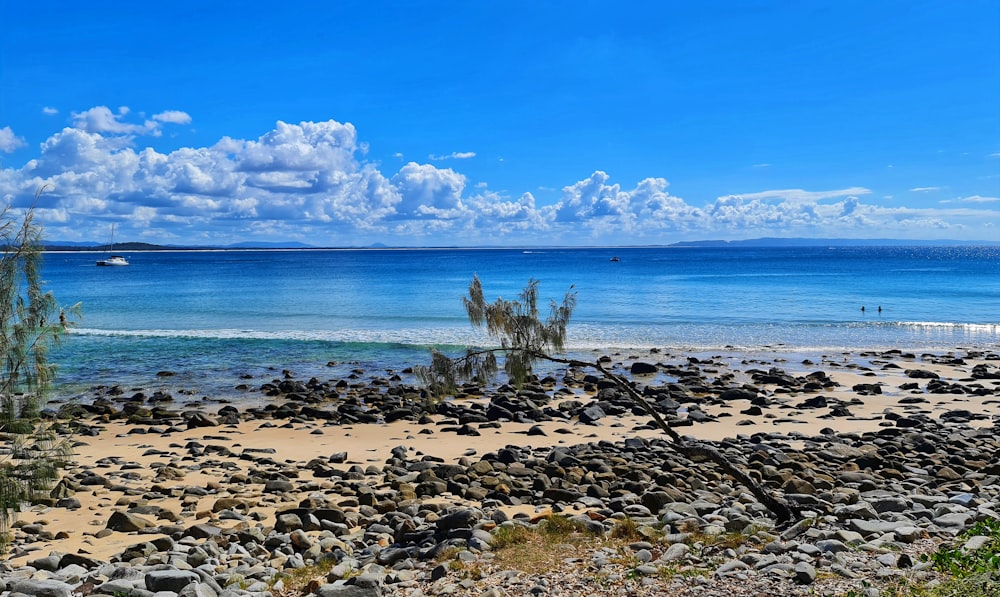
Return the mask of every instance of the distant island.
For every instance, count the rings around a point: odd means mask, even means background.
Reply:
[[[668,246],[677,247],[794,247],[839,246],[979,246],[987,245],[991,246],[1000,245],[1000,241],[927,240],[895,239],[852,239],[838,238],[832,239],[810,238],[782,238],[764,237],[762,238],[730,241],[722,240],[688,241],[674,243]]]
[[[134,251],[165,251],[228,250],[271,250],[294,249],[318,249],[316,247],[302,243],[290,242],[245,242],[222,246],[197,246],[175,245],[162,245],[138,242],[114,243],[114,252],[119,253]],[[51,241],[42,244],[45,251],[60,252],[73,252],[86,251],[91,252],[110,251],[111,247],[107,244],[99,244],[84,242],[62,241]]]
[[[863,246],[867,247],[878,246],[1000,246],[1000,241],[920,240],[900,239],[790,238],[761,237],[757,239],[684,241],[663,245],[631,245],[627,248],[660,247],[695,248],[810,247],[836,246],[840,247]],[[255,242],[251,241],[227,245],[161,245],[138,242],[114,243],[115,252],[143,251],[252,250],[312,250],[335,249],[413,249],[417,248],[436,249],[516,249],[529,248],[525,246],[483,246],[413,247],[393,246],[377,243],[368,246],[338,247],[319,247],[298,242]],[[74,241],[51,241],[43,244],[44,250],[53,252],[88,251],[97,252],[110,250],[109,245]]]

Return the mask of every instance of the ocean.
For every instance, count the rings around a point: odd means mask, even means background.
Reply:
[[[655,348],[692,353],[778,351],[798,356],[848,350],[889,349],[939,351],[961,348],[1000,349],[1000,247],[831,247],[642,248],[217,251],[136,252],[128,255],[130,267],[95,267],[96,253],[46,253],[42,277],[61,305],[82,304],[82,317],[49,357],[57,366],[56,397],[84,396],[94,386],[155,389],[195,396],[239,397],[238,383],[258,384],[289,370],[300,378],[336,379],[357,370],[383,373],[429,362],[429,347],[458,352],[466,345],[488,345],[488,338],[468,324],[461,301],[474,274],[481,278],[487,298],[515,299],[530,278],[538,279],[543,311],[572,287],[579,303],[569,326],[567,350],[580,356],[602,351]]]

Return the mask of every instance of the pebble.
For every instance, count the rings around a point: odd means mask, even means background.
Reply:
[[[60,483],[56,508],[79,509],[74,492],[104,491],[116,505],[97,535],[129,535],[135,541],[106,563],[80,554],[38,553],[16,569],[0,563],[0,594],[58,597],[89,594],[146,597],[272,597],[285,587],[287,571],[323,563],[333,564],[309,591],[322,597],[351,596],[476,594],[481,596],[540,595],[666,594],[720,596],[771,594],[805,595],[824,581],[864,595],[870,582],[894,580],[918,571],[917,550],[948,540],[977,521],[1000,513],[1000,425],[971,427],[959,416],[939,420],[911,411],[875,433],[758,432],[715,444],[720,453],[739,463],[807,514],[784,527],[746,490],[707,463],[692,461],[677,453],[666,439],[564,444],[549,449],[512,446],[481,454],[469,449],[459,464],[444,463],[401,446],[385,463],[351,464],[346,452],[306,463],[276,462],[268,449],[240,448],[207,441],[177,448],[188,460],[164,453],[157,483],[136,494],[123,482],[131,469],[123,459],[110,459],[102,472],[76,471]],[[601,426],[632,410],[631,400],[611,387],[600,387],[594,403],[562,399],[540,385],[519,391],[507,387],[482,392],[489,404],[442,402],[427,413],[416,389],[385,393],[381,383],[345,385],[287,379],[260,388],[282,398],[266,407],[201,416],[121,406],[106,417],[130,411],[143,430],[219,426],[221,418],[255,417],[274,425],[378,424],[381,420],[446,421],[434,433],[480,433],[511,419],[535,425],[556,418]],[[533,576],[493,567],[493,528],[508,525],[538,526],[540,519],[510,519],[500,508],[529,505],[560,511],[582,507],[590,514],[573,520],[596,534],[613,535],[616,519],[631,518],[646,534],[629,546],[634,559],[625,564],[617,551],[589,547],[559,559],[562,569]],[[666,418],[679,421],[678,408],[701,396],[730,401],[752,400],[766,411],[780,396],[765,387],[801,392],[833,384],[825,374],[799,378],[776,369],[749,373],[759,388],[715,386],[693,364],[670,373],[678,382],[643,390]],[[154,506],[159,496],[175,491],[190,497],[213,496],[207,512],[169,512]],[[11,551],[24,554],[48,532],[43,525],[16,526]],[[219,480],[211,487],[184,484],[196,471],[211,471]],[[741,545],[719,549],[710,538],[743,533]],[[282,505],[268,521],[255,516],[259,503]],[[714,574],[669,576],[663,570],[711,570]],[[969,552],[981,548],[986,539],[973,537],[961,547]],[[827,408],[815,400],[800,408]],[[947,380],[951,389],[965,382]]]

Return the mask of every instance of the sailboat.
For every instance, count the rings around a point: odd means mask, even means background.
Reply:
[[[97,266],[127,266],[129,263],[124,256],[113,254],[114,248],[114,224],[112,224],[111,231],[111,239],[109,245],[109,256],[103,259],[95,261]]]

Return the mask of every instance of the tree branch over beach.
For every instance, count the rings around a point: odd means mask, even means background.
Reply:
[[[503,367],[511,382],[520,387],[531,376],[535,361],[546,361],[576,368],[593,370],[610,382],[651,417],[657,427],[670,437],[672,449],[695,462],[712,461],[744,486],[783,523],[799,517],[799,510],[780,497],[773,495],[727,458],[710,442],[688,438],[677,433],[653,406],[635,387],[629,379],[605,367],[601,363],[557,356],[564,348],[567,326],[576,304],[576,293],[571,286],[561,304],[551,300],[549,317],[543,322],[538,311],[538,281],[532,278],[516,300],[497,299],[491,303],[486,301],[480,280],[476,275],[470,284],[467,297],[462,299],[470,321],[474,326],[485,327],[487,334],[501,345],[495,348],[469,348],[463,356],[451,357],[433,349],[431,366],[417,368],[416,372],[432,393],[439,395],[455,391],[459,381],[472,380],[486,384],[499,373],[499,356],[503,357]]]
[[[51,382],[55,368],[48,362],[48,348],[69,325],[65,311],[59,308],[52,294],[44,291],[40,275],[42,258],[41,243],[41,227],[35,224],[33,205],[19,219],[9,206],[0,211],[0,352],[0,545],[6,536],[13,514],[20,505],[30,501],[57,478],[59,470],[70,457],[70,444],[65,438],[60,438],[53,427],[41,421],[40,415],[45,402],[45,393]]]

